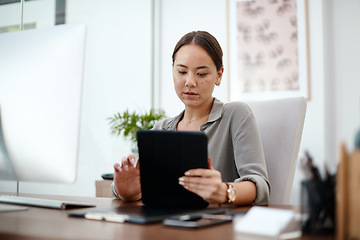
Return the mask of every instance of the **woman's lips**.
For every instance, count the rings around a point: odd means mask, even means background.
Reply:
[[[194,92],[184,92],[184,96],[189,99],[193,99],[198,97],[198,94]]]

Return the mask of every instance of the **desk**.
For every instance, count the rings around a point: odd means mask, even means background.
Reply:
[[[0,239],[4,240],[7,239],[67,239],[126,239],[136,240],[145,239],[152,240],[150,239],[163,240],[161,239],[182,240],[200,240],[204,239],[209,240],[230,240],[235,239],[235,235],[233,231],[233,223],[229,223],[196,230],[165,227],[160,223],[145,225],[126,223],[115,223],[74,218],[70,218],[67,214],[69,210],[58,210],[34,207],[30,207],[25,211],[10,212],[0,213]],[[105,208],[121,206],[127,204],[134,205],[141,204],[141,202],[131,203],[127,203],[119,200],[108,198],[82,197],[74,197],[30,194],[18,194],[21,196],[26,196],[43,198],[67,200],[88,202],[96,204],[98,208]],[[336,238],[332,236],[301,236],[298,240],[318,239],[319,240],[332,240]],[[250,207],[240,207],[236,210],[245,210]],[[282,208],[291,208],[291,206],[272,206]],[[9,195],[9,193],[0,193]]]

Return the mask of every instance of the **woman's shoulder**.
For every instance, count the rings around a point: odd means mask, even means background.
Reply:
[[[167,117],[156,122],[153,128],[153,130],[172,130],[176,129],[176,127],[178,120],[180,116],[181,115],[174,117]]]
[[[156,122],[153,128],[155,130],[163,130],[168,124],[169,126],[169,121],[170,123],[173,118],[168,117],[163,119],[162,119]]]
[[[246,116],[252,113],[249,107],[245,102],[238,101],[234,101],[232,102],[226,103],[224,106],[224,112],[223,114],[229,115]]]
[[[226,104],[225,105],[223,111],[222,118],[225,123],[231,125],[229,126],[235,127],[235,131],[244,131],[244,129],[249,128],[255,124],[256,124],[255,118],[251,110],[248,105],[244,102],[238,101],[234,102],[230,102]]]

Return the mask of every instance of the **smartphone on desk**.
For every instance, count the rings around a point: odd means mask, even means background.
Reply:
[[[231,222],[233,218],[232,216],[223,214],[202,214],[198,215],[182,215],[168,218],[162,221],[165,226],[175,227],[196,228],[198,228],[210,226],[225,223]]]

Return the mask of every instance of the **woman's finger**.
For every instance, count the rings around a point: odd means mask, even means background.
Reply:
[[[137,162],[136,158],[134,154],[130,153],[127,158],[129,162],[132,166],[136,167],[137,163]]]
[[[138,162],[133,154],[129,154],[128,157],[123,157],[121,160],[121,162],[120,167],[121,167],[119,171],[126,170],[124,171],[129,171],[129,170],[134,168],[138,170],[139,168],[138,164],[136,163]]]
[[[216,186],[222,182],[221,175],[217,176],[217,174],[214,174],[213,177],[197,177],[199,176],[194,177],[190,177],[184,176],[179,178],[178,180],[180,185],[187,186],[192,185],[198,185],[202,188],[203,186],[207,187]]]
[[[209,157],[208,160],[208,168],[212,170],[214,169],[213,166],[211,157]]]
[[[115,163],[114,166],[113,166],[115,171],[121,171],[121,165],[119,163]]]
[[[219,173],[218,171],[211,169],[192,169],[185,172],[184,175],[190,177],[207,177],[205,178],[214,177],[221,177],[220,171]]]

